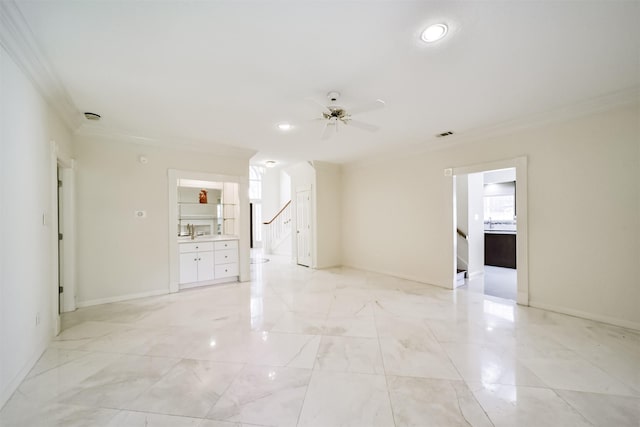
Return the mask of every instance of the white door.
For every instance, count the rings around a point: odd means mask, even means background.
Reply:
[[[296,192],[296,227],[297,255],[297,264],[309,267],[311,264],[311,219],[310,215],[311,209],[310,196],[311,192],[307,190]]]

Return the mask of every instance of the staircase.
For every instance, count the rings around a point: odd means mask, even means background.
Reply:
[[[277,249],[286,241],[291,238],[292,221],[291,220],[291,200],[289,200],[270,221],[263,222],[264,228],[264,246],[266,253],[277,253]]]
[[[455,287],[464,285],[465,278],[467,277],[467,264],[466,260],[462,259],[458,253],[457,260],[456,286]],[[469,239],[468,235],[462,231],[458,228],[456,231],[458,236],[463,239],[468,241]]]

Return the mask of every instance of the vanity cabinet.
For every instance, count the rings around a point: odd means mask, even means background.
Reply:
[[[180,269],[179,280],[179,285],[188,285],[182,287],[189,287],[220,283],[231,281],[239,276],[239,263],[238,240],[228,240],[196,242],[187,242],[179,243],[179,265]]]
[[[180,256],[180,284],[214,280],[214,246],[213,242],[199,242],[197,243],[183,243],[179,244]]]
[[[217,279],[238,276],[239,272],[238,255],[238,240],[229,240],[225,241],[215,242],[215,252],[214,256],[215,262],[215,278]]]

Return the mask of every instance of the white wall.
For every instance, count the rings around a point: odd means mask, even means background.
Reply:
[[[77,299],[80,306],[139,295],[158,294],[168,292],[169,282],[168,213],[168,169],[248,177],[249,155],[243,156],[218,155],[135,144],[108,138],[82,135],[77,137],[76,149],[77,165],[77,224],[78,246]],[[135,210],[146,210],[146,219],[140,219],[133,216]],[[147,164],[138,163],[138,157],[143,154],[149,159]],[[239,225],[248,228],[248,223]]]
[[[71,138],[69,132],[52,111],[30,81],[2,47],[0,49],[0,224],[2,228],[0,243],[0,407],[4,404],[39,357],[53,335],[57,313],[53,313],[52,302],[57,296],[57,283],[52,281],[52,266],[56,258],[52,243],[53,223],[55,216],[51,194],[52,176],[50,141],[55,140],[59,147],[60,156],[71,158]],[[40,324],[36,325],[36,317],[39,313]],[[47,225],[43,225],[43,215],[47,220]]]
[[[444,169],[524,156],[528,157],[529,296],[531,305],[640,328],[640,279],[627,269],[640,261],[640,168],[638,108],[634,105],[571,120],[475,141],[444,149],[395,158],[388,156],[382,161],[348,165],[343,168],[343,264],[449,287],[452,279],[452,178],[443,175]]]
[[[456,176],[455,182],[456,188],[455,198],[456,208],[456,228],[458,229],[468,236],[468,230],[469,226],[468,219],[469,208],[468,204],[469,200],[468,187],[468,175]],[[456,232],[457,262],[456,269],[468,270],[469,250],[468,241],[458,234]]]
[[[291,179],[288,173],[283,170],[279,170],[280,178],[280,195],[279,204],[282,208],[287,202],[291,201]]]
[[[262,222],[270,221],[283,205],[280,205],[281,194],[281,173],[280,169],[272,168],[266,168],[262,178]],[[290,188],[287,188],[287,198],[290,194]]]
[[[469,256],[468,260],[469,276],[472,277],[484,273],[484,231],[483,212],[484,208],[483,193],[483,173],[467,174],[468,188],[468,242]]]
[[[342,210],[341,203],[341,171],[339,165],[323,162],[314,161],[313,165],[316,173],[316,186],[315,190],[316,206],[316,245],[317,257],[316,268],[326,268],[341,265]]]

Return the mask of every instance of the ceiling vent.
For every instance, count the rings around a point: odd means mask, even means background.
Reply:
[[[96,121],[100,120],[101,116],[98,114],[89,112],[85,112],[84,115],[87,120],[91,120]]]
[[[448,131],[441,133],[434,135],[439,138],[446,137],[454,134],[453,133],[452,131]]]

